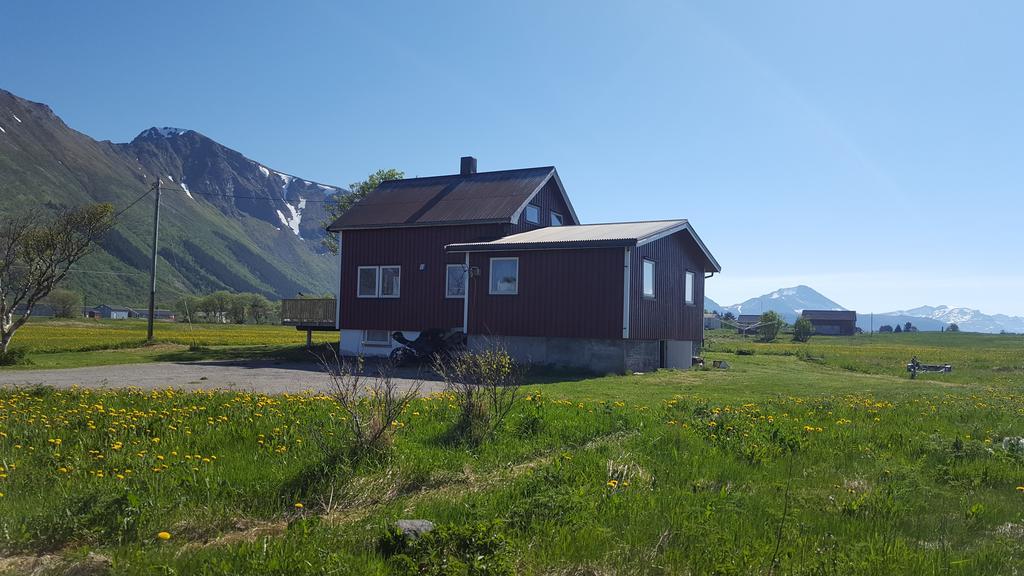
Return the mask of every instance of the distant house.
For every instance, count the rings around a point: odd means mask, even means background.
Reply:
[[[824,310],[803,310],[801,317],[809,320],[813,327],[815,334],[822,335],[853,335],[856,330],[856,323],[857,317],[855,311]]]
[[[131,312],[132,312],[130,308],[117,306],[113,306],[102,304],[87,311],[87,316],[91,318],[122,319],[128,319]]]
[[[337,322],[342,353],[387,356],[397,344],[391,335],[398,331],[411,340],[429,328],[462,333],[472,348],[496,341],[505,346],[513,356],[536,363],[585,368],[597,372],[627,372],[690,367],[692,356],[703,339],[704,278],[722,269],[686,219],[581,225],[554,167],[545,167],[477,173],[475,158],[464,157],[458,174],[385,181],[327,228],[339,234],[341,268]]]
[[[738,334],[756,334],[758,329],[755,327],[760,321],[760,315],[751,314],[741,315],[738,316],[736,321]]]
[[[704,321],[704,330],[711,330],[720,329],[722,326],[721,318],[717,314],[709,313],[705,313],[703,323]]]
[[[165,309],[154,309],[154,319],[160,321],[170,321],[172,322],[176,320],[176,316],[173,311]],[[130,309],[129,316],[131,318],[147,319],[149,315],[147,309],[135,310],[137,309]]]

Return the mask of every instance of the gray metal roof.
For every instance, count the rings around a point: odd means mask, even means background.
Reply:
[[[803,310],[800,315],[809,320],[819,320],[832,321],[839,320],[852,321],[856,322],[856,311],[834,310]]]
[[[329,231],[376,228],[513,222],[525,206],[552,177],[556,180],[574,222],[579,222],[553,167],[540,167],[523,169],[395,180],[384,182],[340,217],[328,227]]]
[[[693,230],[687,220],[663,220],[634,222],[545,227],[486,242],[454,244],[446,246],[447,252],[483,252],[556,249],[569,249],[641,246],[658,239],[685,230],[693,238],[715,271],[721,271],[720,266]]]

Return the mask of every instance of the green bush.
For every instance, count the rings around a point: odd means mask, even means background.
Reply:
[[[801,316],[794,324],[794,333],[793,340],[800,342],[807,342],[813,334],[813,326],[809,320]]]
[[[387,558],[389,573],[397,575],[420,575],[443,576],[453,575],[504,576],[514,574],[514,561],[511,547],[500,522],[459,525],[442,525],[417,538],[411,538],[396,528],[388,529],[380,540],[379,545],[382,554]]]
[[[780,330],[783,323],[782,319],[775,311],[769,311],[762,314],[759,320],[760,326],[757,328],[763,342],[770,342],[775,340]]]
[[[25,365],[33,363],[28,357],[27,350],[19,348],[19,349],[8,350],[7,352],[0,351],[0,366]]]

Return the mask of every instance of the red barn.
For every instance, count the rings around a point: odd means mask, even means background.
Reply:
[[[535,363],[586,368],[603,373],[687,367],[703,336],[704,279],[721,268],[686,219],[581,225],[554,167],[477,173],[475,158],[463,158],[461,174],[386,181],[327,228],[338,233],[341,249],[338,324],[342,352],[367,356],[386,355],[396,346],[389,333],[401,330],[408,339],[429,328],[465,331],[472,347],[498,341],[516,356]]]

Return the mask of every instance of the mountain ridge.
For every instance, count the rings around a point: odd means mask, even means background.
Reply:
[[[119,210],[144,194],[157,177],[164,183],[157,273],[159,302],[166,306],[182,294],[200,294],[222,289],[260,293],[275,298],[330,291],[335,273],[333,260],[320,246],[325,201],[346,190],[274,170],[194,130],[154,127],[143,130],[129,142],[98,141],[68,126],[47,104],[29,101],[0,88],[0,206],[7,212],[50,209],[109,201]],[[98,252],[83,260],[69,279],[69,287],[82,293],[88,303],[142,304],[148,296],[153,201],[146,198],[124,213],[114,231],[100,243]]]
[[[978,310],[964,307],[926,306],[883,313],[858,312],[857,326],[866,331],[877,330],[884,325],[904,325],[908,322],[922,331],[940,331],[955,323],[961,331],[989,333],[1009,332],[1024,333],[1024,318],[1001,314],[987,315]],[[705,309],[722,313],[731,312],[737,316],[741,314],[758,314],[771,310],[780,314],[786,322],[793,323],[803,309],[838,310],[847,309],[808,286],[799,285],[794,287],[784,288],[728,306],[722,306],[709,298],[705,297]]]

